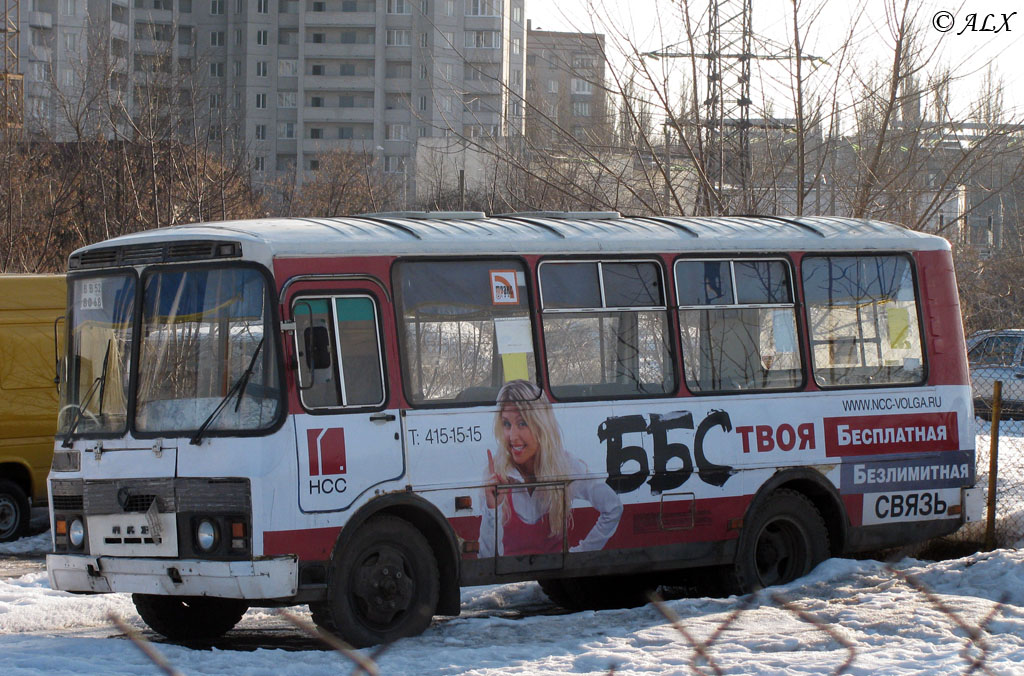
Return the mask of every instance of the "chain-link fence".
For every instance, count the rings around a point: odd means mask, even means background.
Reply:
[[[979,523],[969,524],[956,535],[958,540],[981,543],[988,547],[1015,547],[1024,542],[1024,369],[994,365],[972,367],[972,388],[975,401],[977,442],[976,450],[977,486],[984,491],[987,507],[986,520]]]

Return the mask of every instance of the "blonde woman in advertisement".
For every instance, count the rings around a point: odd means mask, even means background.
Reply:
[[[514,380],[505,384],[498,394],[494,430],[499,449],[495,455],[488,448],[487,481],[491,486],[484,490],[486,507],[481,523],[479,557],[556,553],[563,551],[564,528],[572,529],[572,505],[577,501],[587,502],[599,512],[597,521],[578,543],[569,542],[571,552],[601,550],[616,531],[623,507],[618,496],[605,482],[598,479],[576,480],[565,484],[565,500],[560,489],[528,485],[585,476],[589,473],[583,461],[567,454],[552,406],[538,386],[525,380]],[[510,486],[499,491],[497,485]]]

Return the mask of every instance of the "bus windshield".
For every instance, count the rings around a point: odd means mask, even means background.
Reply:
[[[270,427],[277,421],[280,407],[276,346],[270,327],[270,301],[265,279],[256,269],[243,267],[207,268],[156,271],[143,277],[143,299],[135,422],[136,430],[145,433],[163,433],[207,431],[253,431]]]
[[[132,330],[135,300],[136,278],[128,273],[75,279],[70,285],[68,358],[65,364],[65,385],[62,389],[58,433],[67,436],[85,433],[123,433],[126,426],[129,361],[132,350]]]

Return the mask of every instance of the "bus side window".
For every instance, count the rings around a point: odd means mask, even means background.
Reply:
[[[341,401],[333,368],[334,338],[331,329],[330,305],[328,299],[303,297],[294,303],[293,310],[296,326],[299,377],[301,398],[307,408],[320,408],[340,405]]]
[[[667,309],[660,265],[652,261],[543,261],[540,266],[542,320],[551,390],[556,398],[581,399],[620,396],[664,395],[676,389],[675,371],[670,347]]]
[[[803,259],[802,273],[815,381],[821,386],[904,385],[920,382],[924,375],[923,352],[920,330],[920,321],[910,258],[904,255],[856,256],[809,256]]]
[[[334,304],[340,355],[341,383],[344,401],[347,406],[369,406],[383,404],[384,396],[383,375],[376,308],[371,298],[363,296],[337,297]]]
[[[311,409],[381,405],[384,400],[384,388],[380,341],[376,308],[373,299],[367,296],[352,295],[313,298],[304,296],[295,302],[293,308],[298,340],[300,392],[304,405]]]
[[[437,261],[399,261],[394,268],[394,286],[399,319],[399,338],[404,386],[409,400],[415,405],[445,402],[464,404],[493,403],[503,383],[519,379],[537,381],[529,298],[526,285],[526,271],[522,262],[515,259],[464,259]]]
[[[675,270],[684,370],[688,387],[695,392],[713,392],[796,388],[803,381],[803,369],[798,347],[795,306],[789,264],[783,260],[702,260],[677,260]]]

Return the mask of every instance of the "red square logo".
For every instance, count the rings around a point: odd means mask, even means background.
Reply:
[[[310,476],[346,474],[346,469],[344,428],[315,428],[307,430],[307,436]]]

